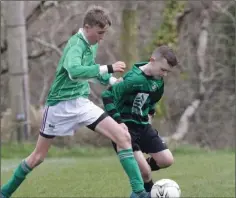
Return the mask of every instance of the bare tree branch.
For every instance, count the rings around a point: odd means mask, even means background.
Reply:
[[[199,99],[196,99],[186,108],[184,112],[181,116],[176,132],[171,136],[171,139],[177,141],[182,140],[188,132],[189,126],[189,120],[194,114],[198,108],[201,102]]]
[[[183,11],[185,12],[179,13],[177,15],[175,21],[177,29],[177,32],[179,32],[179,28],[180,28],[184,19],[192,10],[191,8],[187,8]]]
[[[33,53],[32,53],[27,57],[30,59],[35,59],[40,57],[46,54],[46,53],[52,51],[50,50],[55,50],[52,48],[47,48],[49,49],[45,49],[41,51],[33,51]],[[67,42],[67,38],[66,40],[62,41],[57,47],[59,49]]]
[[[50,38],[52,39],[58,31],[66,26],[68,22],[77,16],[81,15],[83,13],[73,13],[73,14],[67,17],[62,21],[60,20],[62,19],[57,20],[61,23],[58,24],[57,22],[53,27],[54,28],[50,28],[52,29],[50,34]]]
[[[47,49],[42,50],[38,51],[36,51],[30,52],[32,53],[28,55],[28,59],[36,59],[44,55],[48,52],[53,51],[51,50],[55,50],[55,48],[49,48]],[[56,47],[60,50],[60,46],[61,48],[67,41],[67,39],[63,41]],[[8,68],[4,68],[1,72],[1,75],[8,73]],[[31,69],[29,66],[29,70]],[[58,55],[59,55],[59,54],[57,51]],[[53,46],[52,43],[51,45]]]
[[[235,16],[234,16],[229,12],[227,11],[230,6],[232,6],[233,2],[228,2],[230,3],[226,4],[225,8],[224,8],[216,2],[214,1],[212,2],[213,6],[213,10],[214,8],[215,10],[224,14],[229,17],[232,21],[235,28],[236,28],[236,21]]]
[[[204,10],[203,13],[204,19],[202,23],[202,29],[199,36],[199,45],[197,51],[197,56],[198,64],[200,68],[199,76],[200,84],[200,94],[204,94],[205,92],[205,88],[203,84],[204,78],[205,80],[204,73],[205,75],[206,62],[205,64],[206,59],[205,54],[206,56],[206,51],[208,39],[208,32],[207,28],[209,25],[209,14],[207,10]]]
[[[58,1],[45,1],[43,5],[46,7],[56,6],[57,7],[58,5]]]
[[[39,6],[40,6],[41,2],[42,1],[26,1],[25,6],[26,4],[25,12],[25,16],[26,20],[28,20]]]
[[[175,133],[171,136],[169,137],[165,137],[166,142],[167,141],[172,141],[170,140],[178,141],[182,140],[188,132],[189,130],[189,119],[193,116],[200,105],[201,104],[201,100],[203,96],[205,93],[204,81],[211,80],[205,76],[206,64],[206,52],[208,40],[208,34],[209,18],[209,14],[207,8],[202,11],[203,20],[201,26],[201,31],[199,35],[198,41],[197,58],[198,64],[200,68],[199,77],[200,84],[199,93],[200,97],[195,99],[185,110],[181,117]],[[213,77],[209,77],[212,78],[214,78]]]
[[[220,71],[217,71],[213,73],[211,73],[211,75],[209,77],[202,79],[202,83],[208,83],[213,80],[216,76],[222,73],[222,71],[218,70]]]
[[[34,51],[30,54],[28,55],[28,59],[35,59],[40,57],[44,55],[46,52],[47,51],[44,50],[40,51]]]
[[[57,46],[47,42],[39,38],[36,38],[34,37],[29,39],[32,40],[48,48],[49,48],[53,49],[60,57],[62,54],[62,52]]]

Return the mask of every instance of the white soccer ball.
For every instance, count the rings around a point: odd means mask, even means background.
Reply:
[[[151,198],[179,198],[181,194],[181,191],[179,186],[174,180],[168,179],[162,179],[157,181],[156,181],[153,186],[151,190]]]

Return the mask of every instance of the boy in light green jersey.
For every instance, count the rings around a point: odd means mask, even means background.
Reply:
[[[111,24],[110,18],[102,8],[98,7],[94,7],[87,12],[83,21],[83,28],[70,38],[65,47],[57,68],[56,76],[50,88],[48,96],[46,101],[44,114],[39,137],[34,151],[25,159],[21,162],[8,182],[2,186],[1,191],[2,197],[10,197],[34,168],[43,162],[52,143],[53,138],[57,136],[62,136],[73,135],[76,129],[85,126],[107,137],[117,144],[118,148],[118,154],[121,164],[129,178],[133,193],[137,198],[145,198],[150,195],[144,190],[142,177],[137,163],[134,157],[131,145],[131,139],[129,133],[124,129],[101,109],[88,99],[90,91],[88,80],[97,80],[104,84],[113,83],[114,79],[110,74],[114,72],[123,72],[125,67],[125,63],[119,61],[113,64],[103,65],[96,64],[95,60],[98,44]]]

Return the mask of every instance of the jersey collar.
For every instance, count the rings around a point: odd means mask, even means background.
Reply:
[[[142,74],[144,72],[140,69],[139,68],[139,67],[144,65],[148,63],[149,62],[137,62],[139,63],[135,63],[133,66],[134,73],[135,72],[139,74]]]
[[[141,74],[147,78],[148,79],[153,79],[153,77],[151,76],[146,75],[140,68],[139,70],[139,67],[144,65],[148,63],[149,62],[137,62],[139,63],[135,63],[133,67],[133,71],[139,74]]]
[[[84,33],[83,28],[80,28],[78,32],[78,34],[80,34],[85,42],[90,46],[90,45]]]

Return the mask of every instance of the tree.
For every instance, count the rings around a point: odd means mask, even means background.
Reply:
[[[234,75],[235,71],[233,55],[235,52],[235,2],[229,1],[188,1],[185,11],[179,16],[177,21],[178,31],[178,54],[182,75],[177,78],[168,79],[168,86],[172,88],[177,84],[173,91],[173,97],[168,99],[169,111],[170,119],[168,123],[174,123],[177,127],[171,135],[171,139],[179,141],[184,140],[190,143],[196,143],[202,146],[214,148],[233,147],[235,142],[233,138],[234,134],[235,113],[234,109],[235,105],[235,84]]]
[[[29,105],[29,96],[28,73],[27,45],[26,40],[26,32],[24,10],[24,1],[6,1],[6,17],[7,31],[7,42],[8,46],[7,53],[9,69],[9,81],[10,101],[12,112],[12,118],[17,130],[17,139],[20,143],[23,137],[27,139],[30,132]]]
[[[137,25],[137,7],[138,3],[133,1],[127,1],[125,6],[122,12],[122,22],[121,41],[121,52],[122,60],[126,63],[127,67],[126,72],[129,68],[134,62],[138,60],[137,40],[137,32],[138,34]]]

